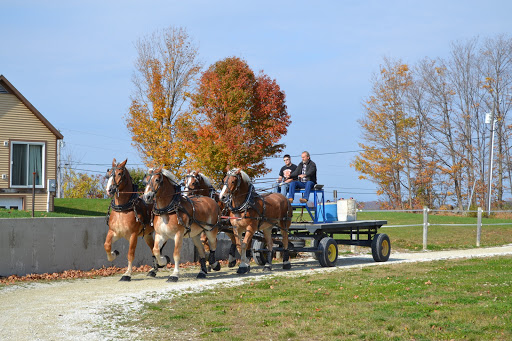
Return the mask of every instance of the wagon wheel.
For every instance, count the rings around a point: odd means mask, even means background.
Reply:
[[[253,254],[255,261],[257,264],[262,266],[266,264],[266,258],[264,258],[268,255],[264,252],[254,251]],[[258,240],[254,239],[253,242],[252,246],[254,250],[264,249],[268,248],[266,246],[266,242],[263,240]],[[273,258],[275,256],[275,252],[273,250],[272,255]]]
[[[318,260],[321,266],[326,267],[334,267],[338,257],[338,249],[336,241],[333,238],[327,237],[322,238],[317,248],[322,252],[318,254]]]
[[[293,248],[304,248],[305,246],[305,241],[302,239],[295,239],[289,241],[289,254],[290,258],[296,258],[298,254],[298,251],[293,250]]]
[[[390,241],[389,237],[385,234],[376,234],[372,240],[371,246],[373,259],[377,262],[384,262],[388,260],[390,256],[391,247],[390,245]]]

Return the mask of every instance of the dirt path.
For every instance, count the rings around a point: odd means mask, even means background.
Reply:
[[[184,292],[199,291],[219,285],[238,285],[247,280],[253,281],[270,275],[261,273],[261,266],[254,266],[249,275],[240,276],[236,275],[236,269],[223,269],[218,273],[209,274],[209,278],[205,280],[195,280],[196,269],[185,269],[178,283],[170,283],[164,282],[170,271],[160,272],[156,278],[149,278],[142,274],[134,275],[131,282],[118,282],[121,275],[112,277],[47,283],[16,284],[0,289],[0,340],[125,340],[142,339],[145,331],[128,329],[121,326],[122,319],[131,317],[130,313],[140,307],[143,302],[157,301],[164,296],[180,295]],[[273,275],[298,275],[315,271],[342,271],[347,268],[382,265],[407,262],[416,262],[455,258],[486,257],[498,255],[512,255],[512,244],[501,247],[432,252],[404,253],[393,253],[389,261],[384,263],[375,263],[370,255],[363,255],[340,257],[337,268],[322,268],[314,259],[300,259],[294,262],[292,270],[286,272],[279,269],[280,264],[275,261]]]

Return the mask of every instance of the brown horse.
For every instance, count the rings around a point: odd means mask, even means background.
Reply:
[[[264,267],[264,271],[270,271],[272,262],[272,228],[275,227],[279,228],[283,239],[283,269],[291,269],[291,264],[289,260],[288,239],[288,231],[291,224],[292,210],[291,205],[287,199],[282,194],[274,193],[262,196],[257,194],[248,175],[240,169],[236,168],[227,172],[220,195],[220,199],[226,203],[230,212],[231,217],[236,218],[231,222],[235,231],[235,236],[240,242],[242,239],[242,235],[245,231],[245,236],[243,240],[240,244],[239,252],[242,258],[237,273],[242,274],[248,272],[249,268],[246,250],[250,247],[253,235],[259,230],[263,233],[268,250],[266,250],[267,257]]]
[[[126,167],[127,160],[117,165],[114,157],[112,164],[112,168],[107,172],[108,182],[106,188],[106,192],[112,199],[108,215],[108,222],[109,230],[104,245],[108,260],[113,261],[120,253],[116,250],[112,251],[112,244],[120,238],[126,238],[129,242],[129,250],[127,255],[128,263],[127,269],[120,281],[131,281],[132,265],[137,244],[137,237],[142,236],[152,251],[154,244],[154,240],[152,234],[154,230],[150,223],[150,217],[152,206],[147,206],[137,194],[137,186],[134,186],[132,179]],[[155,266],[147,275],[155,277],[158,266]]]
[[[212,198],[218,203],[222,216],[227,215],[229,212],[222,201],[220,201],[219,195],[213,186],[210,179],[198,170],[192,170],[188,169],[185,178],[185,186],[183,192],[184,196],[194,195],[199,196],[207,196]],[[228,218],[220,232],[226,233],[231,240],[231,245],[229,253],[228,267],[233,268],[236,264],[236,249],[237,247],[236,240],[233,233],[232,227],[226,225],[231,225]],[[207,253],[210,251],[208,240],[204,232],[201,235],[201,241]],[[210,264],[212,264],[210,259]]]
[[[204,196],[194,197],[186,197],[181,194],[179,182],[176,177],[162,167],[155,170],[150,170],[145,180],[147,184],[143,198],[146,203],[154,203],[153,211],[154,217],[153,223],[155,231],[155,243],[153,249],[153,253],[159,265],[166,264],[166,259],[160,255],[161,246],[170,238],[175,240],[174,257],[175,266],[174,271],[167,281],[174,282],[178,281],[179,271],[180,255],[183,239],[187,237],[191,238],[199,253],[201,270],[196,278],[205,278],[207,273],[204,249],[200,239],[201,232],[205,232],[211,247],[210,256],[215,260],[216,239],[220,217],[219,207],[213,199]]]

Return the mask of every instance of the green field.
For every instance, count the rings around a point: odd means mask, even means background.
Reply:
[[[54,202],[55,208],[55,212],[44,212],[36,211],[34,215],[36,217],[73,217],[96,216],[106,216],[111,199],[78,199],[56,198]],[[31,211],[24,211],[0,209],[0,218],[26,218],[31,217]]]
[[[448,260],[420,263],[373,266],[356,269],[341,269],[328,273],[319,273],[294,277],[278,276],[233,287],[220,287],[204,292],[173,297],[145,305],[142,311],[134,313],[131,319],[124,319],[125,325],[138,329],[151,327],[151,331],[144,335],[147,340],[188,339],[221,340],[469,340],[512,340],[512,256],[504,256],[484,259]]]

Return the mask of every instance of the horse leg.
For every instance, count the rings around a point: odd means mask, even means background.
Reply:
[[[206,232],[205,233],[210,245],[210,251],[208,259],[208,262],[212,270],[216,271],[220,271],[221,267],[220,263],[216,260],[215,255],[216,248],[217,244],[218,229],[216,228],[210,231]]]
[[[288,245],[289,245],[288,231],[287,228],[281,228],[281,233],[283,240],[283,250],[284,248],[283,255],[283,269],[287,270],[291,269],[291,264],[289,258],[290,258],[289,253]]]
[[[231,240],[231,244],[229,254],[228,263],[228,267],[231,268],[235,266],[236,264],[236,255],[237,247],[240,251],[240,243],[238,237],[234,230],[233,233],[227,233]]]
[[[157,264],[155,256],[152,256],[153,260],[153,265],[152,269],[148,272],[147,276],[154,277],[156,277],[156,273],[158,272],[158,264]],[[154,239],[152,233],[148,234],[143,237],[146,243],[150,248],[152,251],[154,244]],[[160,248],[160,252],[162,251]]]
[[[128,262],[127,270],[126,271],[121,278],[120,281],[131,281],[132,267],[133,261],[134,259],[135,251],[137,244],[137,233],[133,233],[130,235],[129,244],[129,248],[127,256]]]
[[[175,234],[174,238],[175,246],[173,254],[174,260],[174,269],[173,273],[169,277],[167,281],[168,282],[177,282],[179,278],[179,271],[180,255],[183,242],[183,235],[184,231],[179,231],[179,232]]]
[[[273,244],[271,232],[271,228],[267,228],[262,231],[264,235],[264,237],[268,251],[265,252],[266,256],[266,260],[263,271],[268,272],[266,271],[271,271],[272,267],[272,252]]]
[[[161,235],[157,233],[155,233],[154,243],[153,250],[153,255],[156,261],[157,268],[158,267],[163,267],[167,265],[170,261],[169,257],[165,256],[165,257],[161,256],[161,251],[166,242],[165,238]]]
[[[207,272],[206,263],[205,250],[204,250],[202,241],[200,235],[195,235],[197,236],[192,237],[193,242],[198,251],[199,255],[200,271],[197,276],[196,278],[201,279],[207,278],[206,277]]]
[[[104,248],[106,252],[108,260],[111,262],[115,260],[119,253],[117,250],[111,251],[112,244],[119,239],[119,237],[115,235],[113,231],[109,230],[107,234],[106,240],[104,244]]]
[[[209,241],[205,233],[205,231],[202,231],[200,235],[201,242],[205,251],[205,259],[207,255],[209,257],[210,249]],[[208,270],[211,270],[211,263],[208,268]]]
[[[254,233],[251,229],[246,229],[245,237],[244,238],[240,245],[241,262],[237,271],[238,274],[244,274],[250,271],[249,260],[247,256],[247,252],[248,246],[250,243],[252,239]],[[242,231],[241,228],[238,232],[239,234],[238,236],[241,241],[242,237]]]

